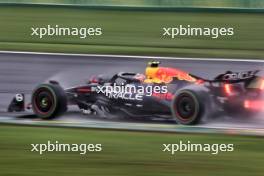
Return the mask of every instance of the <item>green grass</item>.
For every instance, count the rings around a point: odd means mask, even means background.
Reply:
[[[95,175],[104,175],[115,176],[122,175],[167,176],[167,175],[196,176],[214,175],[215,176],[230,175],[234,176],[263,175],[264,154],[263,151],[264,142],[263,138],[251,137],[233,136],[198,134],[197,135],[187,134],[179,134],[157,133],[137,132],[115,131],[80,129],[54,128],[37,127],[5,126],[2,125],[0,129],[0,175],[23,175],[27,176],[48,175]],[[189,140],[193,143],[233,143],[235,146],[235,152],[221,153],[214,155],[204,152],[177,153],[173,156],[168,153],[162,151],[162,143],[177,143],[181,140],[185,141]],[[30,143],[47,143],[48,140],[55,142],[56,140],[62,143],[102,143],[103,147],[103,151],[98,153],[90,153],[83,155],[73,152],[52,152],[41,155],[35,152],[30,152],[31,147]]]
[[[70,7],[26,6],[0,6],[0,50],[13,50],[34,51],[92,53],[123,54],[146,55],[160,55],[198,57],[222,57],[245,58],[264,58],[264,26],[263,13],[234,13],[184,12],[160,12],[156,11],[150,12],[137,11],[99,10],[95,10],[86,8]],[[194,27],[233,27],[235,31],[235,35],[230,37],[225,36],[214,39],[207,37],[179,37],[176,39],[162,38],[162,27],[176,26],[181,24],[184,25],[190,25]],[[31,27],[43,27],[49,24],[70,27],[103,27],[103,35],[98,37],[92,38],[80,39],[77,37],[47,37],[40,39],[35,36],[31,36]]]

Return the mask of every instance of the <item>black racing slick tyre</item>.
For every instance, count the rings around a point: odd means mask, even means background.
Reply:
[[[66,95],[64,91],[59,85],[55,84],[41,84],[33,91],[32,98],[32,107],[33,111],[39,118],[46,119],[52,119],[62,114],[67,111],[67,99]]]
[[[178,93],[177,91],[172,101],[171,110],[174,118],[178,124],[188,125],[192,125],[197,124],[199,123],[203,115],[204,109],[204,105],[203,107],[202,101],[199,95],[195,92],[191,90],[180,90]]]

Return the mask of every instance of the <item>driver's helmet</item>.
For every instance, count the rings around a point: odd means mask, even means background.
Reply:
[[[150,83],[158,83],[161,81],[157,78],[156,74],[157,76],[157,71],[159,70],[159,66],[160,62],[158,61],[153,61],[149,62],[147,67],[146,68],[145,72],[146,78],[145,82]]]

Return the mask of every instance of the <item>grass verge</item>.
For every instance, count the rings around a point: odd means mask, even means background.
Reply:
[[[264,37],[263,33],[264,27],[263,13],[243,13],[197,12],[150,11],[114,10],[99,10],[89,8],[73,7],[39,6],[6,6],[0,6],[0,50],[10,50],[56,52],[112,54],[154,55],[173,56],[202,57],[260,58],[264,58]],[[224,36],[214,39],[207,37],[179,37],[172,39],[162,37],[163,32],[162,27],[174,27],[180,25],[190,25],[194,27],[233,27],[235,32],[235,36]],[[44,27],[48,25],[58,25],[62,27],[101,27],[103,30],[103,35],[98,37],[89,37],[85,39],[81,39],[75,36],[67,37],[63,36],[39,38],[35,36],[31,36],[31,27]]]
[[[262,175],[264,157],[263,148],[264,142],[263,138],[251,137],[198,134],[178,134],[137,132],[78,129],[57,128],[37,127],[7,126],[1,125],[0,132],[0,155],[1,175],[35,175],[85,175],[127,175],[158,176],[163,175],[167,176],[174,175],[191,176],[195,175],[198,176],[213,175],[217,176],[228,175],[236,176],[251,175]],[[47,143],[48,140],[55,142],[56,140],[62,143],[102,143],[103,147],[103,151],[99,153],[89,153],[86,155],[81,155],[76,152],[52,152],[41,155],[34,152],[30,152],[31,147],[30,143]],[[162,143],[179,143],[180,140],[195,143],[207,143],[211,144],[216,143],[233,143],[235,147],[235,152],[221,153],[215,155],[205,152],[179,152],[172,156],[168,153],[162,151]]]

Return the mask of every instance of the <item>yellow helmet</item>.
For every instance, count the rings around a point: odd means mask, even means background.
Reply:
[[[160,63],[159,61],[152,61],[148,62],[148,67],[158,67]]]
[[[148,66],[146,68],[145,72],[147,79],[154,79],[156,77],[156,73],[158,70],[158,69],[160,62],[158,61],[150,61],[152,62],[148,62]]]

